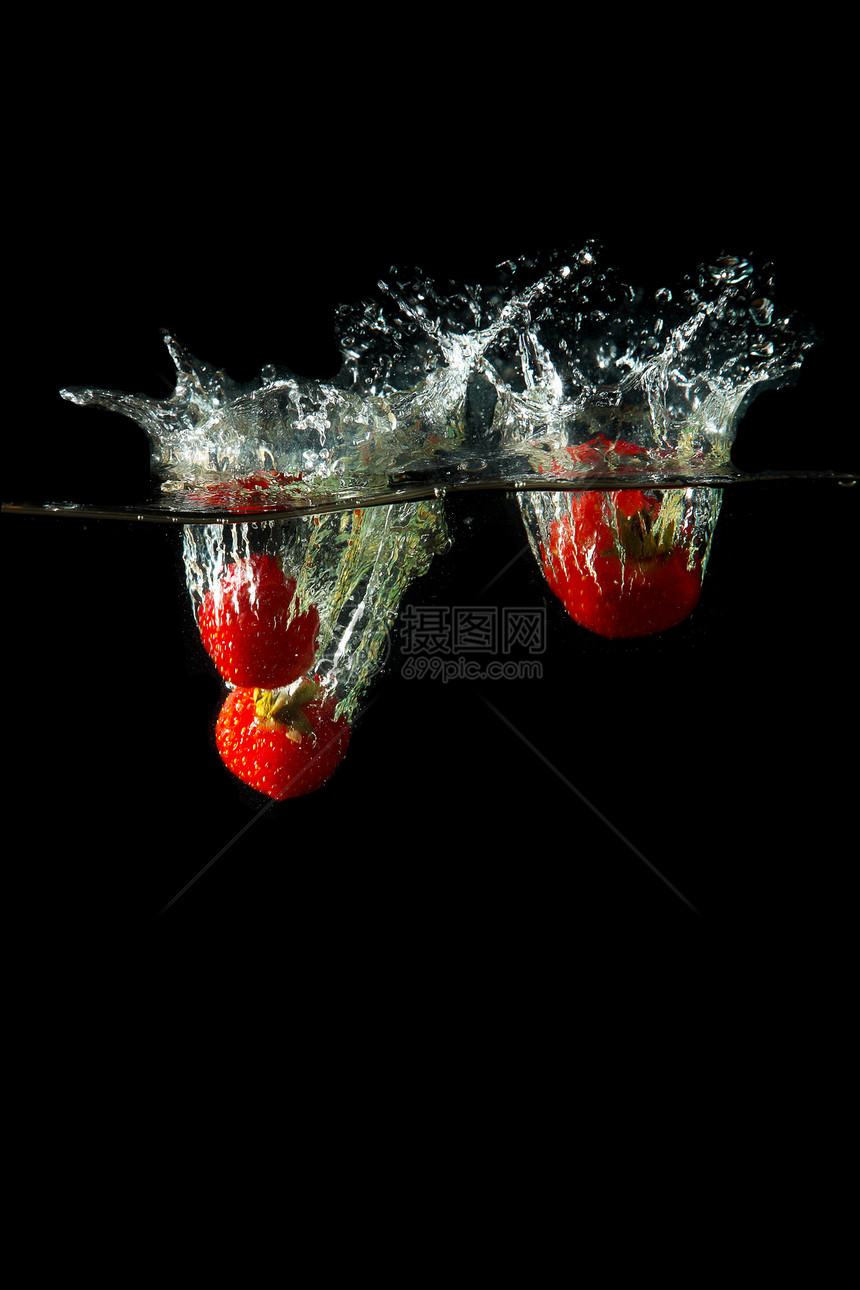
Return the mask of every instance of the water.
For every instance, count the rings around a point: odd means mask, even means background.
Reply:
[[[314,675],[338,697],[338,711],[350,721],[357,713],[370,685],[385,664],[390,648],[390,637],[404,593],[412,582],[428,570],[434,556],[450,545],[444,511],[440,503],[419,501],[294,518],[288,521],[184,526],[183,553],[186,581],[195,618],[207,592],[219,583],[229,566],[261,551],[275,556],[296,583],[296,611],[313,605],[320,621]]]
[[[612,649],[549,608],[542,681],[421,683],[402,679],[388,650],[399,624],[371,630],[375,603],[389,620],[401,588],[391,582],[395,560],[374,559],[373,540],[353,534],[357,508],[382,526],[397,470],[407,486],[425,490],[458,540],[451,560],[429,565],[436,606],[484,600],[493,608],[543,605],[540,564],[518,556],[523,532],[495,543],[496,519],[507,509],[516,529],[520,502],[548,508],[548,527],[576,484],[632,486],[621,460],[603,481],[563,450],[620,425],[625,436],[672,450],[677,410],[689,402],[692,420],[710,395],[728,430],[700,435],[719,463],[761,376],[787,384],[806,351],[806,332],[781,318],[778,292],[760,281],[670,283],[671,295],[623,289],[620,278],[570,255],[564,282],[560,264],[503,268],[496,286],[423,286],[425,317],[414,311],[415,274],[392,274],[372,301],[344,307],[337,320],[342,343],[351,352],[338,379],[316,385],[293,378],[286,412],[313,410],[309,390],[343,408],[376,399],[380,505],[349,505],[349,462],[339,475],[330,426],[302,430],[306,455],[289,456],[289,427],[281,422],[260,439],[283,450],[282,458],[223,434],[221,454],[184,480],[183,461],[210,414],[198,398],[197,431],[174,424],[174,461],[159,484],[161,507],[179,521],[191,566],[181,611],[234,555],[260,547],[283,552],[314,588],[328,621],[319,664],[357,714],[374,679],[386,675],[331,789],[256,819],[256,809],[221,769],[206,736],[217,680],[186,676],[171,594],[173,566],[164,549],[179,532],[140,525],[58,521],[23,521],[21,632],[40,630],[55,649],[55,621],[76,625],[52,671],[75,677],[71,722],[46,745],[38,724],[39,758],[18,759],[40,808],[29,816],[42,827],[47,799],[67,832],[82,802],[94,806],[82,831],[114,883],[134,844],[140,883],[160,864],[159,908],[216,856],[221,857],[177,907],[194,911],[207,893],[221,891],[229,931],[236,904],[307,917],[307,883],[320,911],[366,912],[376,892],[396,894],[399,920],[428,896],[433,911],[461,908],[462,882],[472,882],[469,918],[486,921],[487,899],[506,889],[518,916],[523,892],[536,928],[558,909],[567,945],[594,883],[606,881],[592,905],[614,914],[620,889],[639,892],[654,876],[596,817],[592,839],[586,809],[569,782],[697,906],[717,872],[728,900],[746,908],[751,873],[780,898],[794,835],[803,842],[803,890],[837,891],[842,855],[835,841],[828,861],[827,822],[839,808],[833,785],[845,710],[846,612],[851,587],[848,491],[820,487],[726,488],[708,563],[706,595],[686,625],[639,644]],[[216,523],[205,501],[187,502],[196,489],[235,483],[228,455],[241,447],[255,470],[308,476],[253,484],[255,505],[320,497],[319,557],[315,559],[310,513],[285,522],[277,509]],[[438,442],[395,432],[386,413],[403,398],[445,432]],[[700,324],[688,288],[704,300],[747,299],[749,314],[735,317],[721,358],[717,304]],[[505,471],[519,491],[455,498],[462,481],[505,480]],[[85,442],[99,409],[66,408],[69,436]],[[380,836],[373,869],[357,861],[349,840],[372,829]],[[637,463],[665,493],[666,457]],[[475,514],[471,533],[456,525],[458,500]],[[794,395],[782,390],[772,402],[792,418]],[[433,837],[430,859],[422,864],[414,836]],[[758,833],[754,863],[747,849],[750,813]],[[402,593],[421,604],[429,593],[411,582]],[[26,657],[10,681],[37,675]],[[415,561],[422,569],[435,550],[432,536]],[[104,721],[125,714],[109,744]],[[671,489],[686,501],[697,480]],[[471,813],[471,833],[457,823],[462,808]],[[507,918],[513,944],[524,919]],[[253,423],[260,400],[245,399]],[[238,393],[223,380],[225,404]],[[353,483],[366,485],[359,460]],[[54,574],[49,600],[43,571]]]
[[[775,310],[770,269],[730,255],[702,266],[683,282],[646,292],[603,265],[595,243],[568,255],[504,263],[490,284],[439,282],[395,271],[379,284],[377,298],[341,305],[335,319],[343,366],[332,381],[304,380],[271,364],[247,385],[188,353],[174,336],[165,336],[176,373],[175,390],[166,400],[82,387],[62,391],[73,403],[99,405],[135,419],[148,434],[161,507],[185,519],[292,515],[289,524],[187,524],[183,544],[187,583],[194,610],[231,560],[264,548],[277,556],[298,581],[299,597],[316,606],[322,622],[317,672],[337,693],[344,713],[353,716],[387,652],[389,633],[406,589],[446,544],[445,497],[450,490],[486,486],[515,490],[529,543],[540,568],[553,580],[548,554],[581,489],[604,490],[605,525],[621,551],[621,589],[645,566],[625,557],[622,489],[645,489],[638,519],[673,533],[671,550],[662,542],[661,557],[682,550],[687,567],[703,578],[720,509],[721,491],[703,484],[732,477],[731,448],[738,419],[758,391],[788,380],[814,340],[808,329]],[[570,558],[594,572],[601,551],[581,544]]]
[[[305,380],[271,365],[245,385],[188,353],[173,335],[165,339],[177,373],[174,393],[164,400],[100,389],[70,388],[61,393],[75,403],[99,405],[135,419],[148,435],[161,508],[183,516],[321,511],[464,487],[531,488],[721,482],[732,477],[731,448],[738,420],[757,392],[785,382],[798,370],[814,339],[807,327],[775,310],[771,270],[732,256],[701,266],[683,282],[647,293],[600,264],[598,248],[591,244],[571,256],[505,263],[491,285],[442,283],[395,271],[378,285],[377,298],[341,306],[335,319],[343,366],[332,381]],[[600,433],[639,446],[640,457],[620,463],[573,461],[567,451]]]

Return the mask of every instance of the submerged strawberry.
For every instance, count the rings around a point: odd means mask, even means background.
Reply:
[[[551,524],[549,545],[540,551],[547,582],[577,623],[607,638],[634,638],[663,631],[685,620],[698,602],[703,576],[699,557],[691,548],[689,534],[677,532],[675,522],[665,518],[666,493],[628,489],[615,491],[587,491],[565,494],[567,513]],[[641,449],[621,442],[613,444],[602,438],[568,452],[578,460],[590,460],[592,455],[624,457],[643,453]]]
[[[229,694],[223,705],[216,724],[216,747],[226,767],[245,783],[274,800],[280,801],[315,791],[329,779],[347,751],[351,728],[344,717],[336,715],[336,698],[316,682],[304,679],[288,689],[274,692],[260,689],[237,688]]]
[[[319,621],[317,610],[312,605],[298,613],[295,601],[296,581],[286,576],[279,562],[272,555],[252,555],[232,565],[216,587],[207,592],[199,611],[198,618],[202,641],[224,679],[236,685],[273,688],[290,684],[308,671],[314,663]]]

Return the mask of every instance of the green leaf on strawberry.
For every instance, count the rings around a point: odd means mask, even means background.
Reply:
[[[315,681],[304,678],[288,689],[273,692],[257,688],[237,688],[227,696],[216,723],[216,747],[226,767],[243,782],[274,800],[281,801],[315,791],[328,781],[347,751],[351,730],[347,719],[336,714],[336,696]]]

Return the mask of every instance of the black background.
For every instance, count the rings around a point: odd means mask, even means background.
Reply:
[[[829,938],[844,887],[851,763],[845,747],[856,713],[850,668],[857,491],[830,484],[772,484],[727,490],[700,606],[684,625],[649,641],[605,643],[578,629],[551,598],[527,552],[515,504],[499,495],[451,500],[455,546],[410,593],[413,604],[546,605],[548,638],[541,682],[406,681],[397,642],[335,779],[320,793],[266,810],[222,769],[210,737],[222,690],[197,640],[182,582],[178,526],[3,515],[4,553],[13,588],[6,598],[4,645],[12,765],[5,778],[7,828],[25,828],[29,918],[50,904],[74,936],[154,937],[159,960],[190,953],[211,964],[247,944],[268,947],[294,982],[331,972],[348,982],[357,965],[416,982],[456,973],[475,990],[504,970],[512,979],[567,980],[573,964],[615,962],[636,935],[655,946],[709,947],[719,961],[788,945],[802,958]],[[857,469],[843,394],[846,371],[839,183],[820,173],[814,149],[775,174],[767,165],[673,175],[665,187],[635,149],[569,164],[537,134],[533,161],[470,141],[447,166],[444,135],[395,156],[352,139],[287,136],[280,157],[249,132],[229,141],[205,128],[176,137],[159,114],[133,138],[108,144],[92,112],[40,152],[40,167],[18,214],[22,282],[13,293],[3,500],[130,499],[146,491],[149,451],[142,431],[121,417],[61,401],[62,385],[93,385],[166,397],[174,377],[160,328],[172,330],[193,353],[245,381],[271,361],[308,376],[331,376],[337,367],[333,306],[370,293],[392,263],[477,280],[501,259],[599,240],[629,279],[667,285],[724,251],[776,263],[777,307],[807,315],[821,335],[796,384],[758,399],[740,428],[735,461],[749,469]],[[807,207],[813,180],[822,200]]]

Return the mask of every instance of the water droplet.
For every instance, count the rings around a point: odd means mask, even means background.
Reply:
[[[750,312],[756,321],[760,324],[765,325],[770,323],[773,315],[774,306],[772,302],[764,297],[758,297],[751,302],[750,307]]]
[[[774,352],[774,345],[771,339],[764,339],[766,340],[754,341],[750,346],[750,354],[754,356],[767,358],[772,356]]]
[[[751,275],[753,270],[751,264],[748,260],[730,256],[722,256],[714,264],[708,265],[706,271],[714,283],[724,283],[730,285],[735,285]]]

